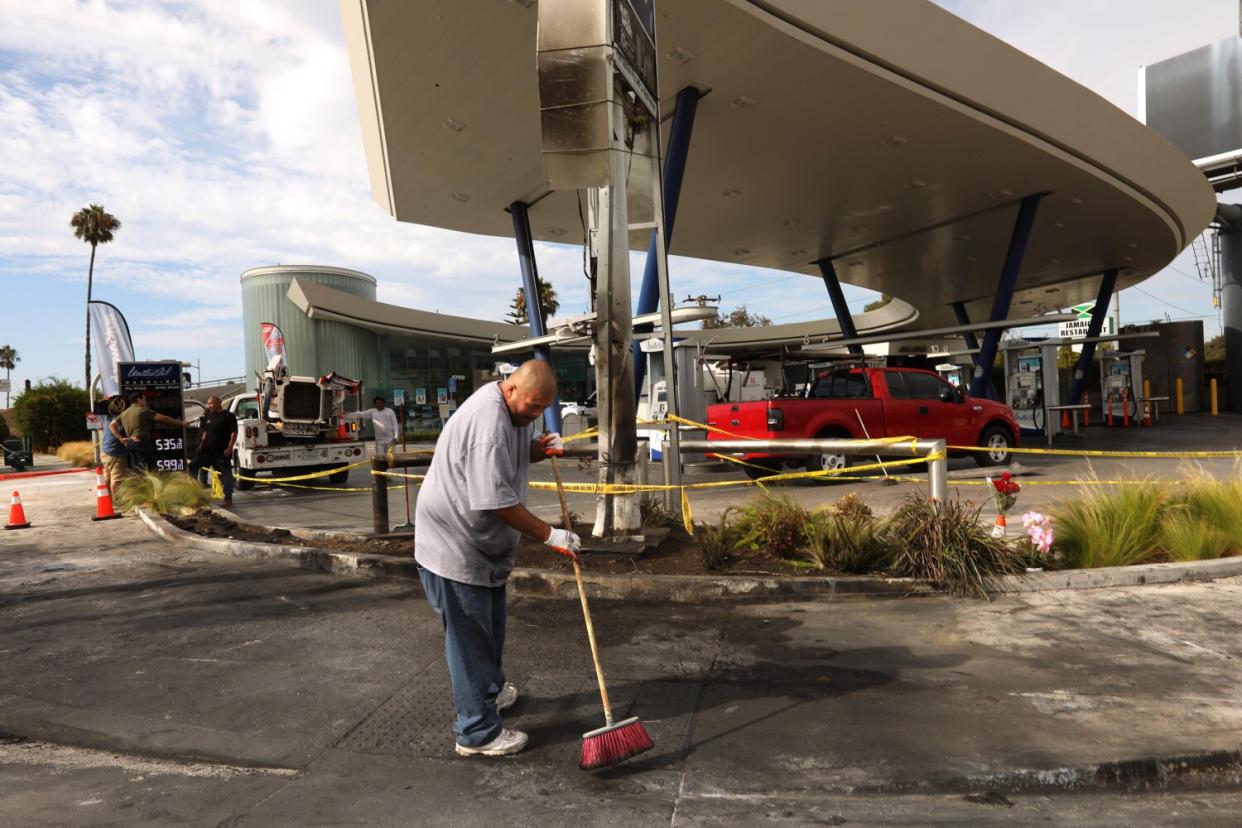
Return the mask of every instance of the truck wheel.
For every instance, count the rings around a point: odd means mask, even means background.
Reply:
[[[346,482],[349,475],[349,469],[345,469],[333,473],[327,477],[329,481],[334,484],[338,484]]]
[[[236,466],[234,467],[235,477],[235,487],[240,491],[248,491],[253,489],[255,484],[252,480],[244,480],[237,476],[242,475],[253,478],[254,476],[254,470],[243,468]]]
[[[752,480],[756,480],[780,473],[780,465],[774,463],[756,460],[757,461],[749,461],[751,465],[744,466],[745,473]]]
[[[992,466],[1008,465],[1012,457],[1013,438],[1008,429],[1000,424],[993,424],[983,429],[977,445],[990,449],[985,452],[975,452],[975,459],[978,465],[983,467]]]
[[[852,458],[844,454],[836,453],[821,453],[808,456],[805,465],[810,472],[827,471],[837,471],[846,469],[853,464]],[[850,439],[852,435],[839,430],[832,430],[815,435],[817,439]],[[828,475],[825,479],[831,480],[834,475]]]

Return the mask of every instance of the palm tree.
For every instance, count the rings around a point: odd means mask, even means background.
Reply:
[[[556,291],[550,283],[539,280],[540,304],[545,322],[557,312],[560,306],[559,299]],[[515,296],[511,303],[507,316],[515,324],[526,324],[528,320],[525,291],[523,287],[519,287]]]
[[[93,203],[80,210],[71,217],[70,225],[74,230],[75,237],[91,244],[91,252],[88,276],[85,352],[85,387],[89,393],[91,385],[90,356],[90,328],[89,305],[91,299],[93,279],[93,267],[97,245],[112,242],[114,232],[120,229],[122,223],[106,211],[103,205]]]
[[[6,408],[11,407],[9,398],[10,394],[9,388],[10,372],[16,367],[16,363],[20,362],[20,355],[15,349],[8,345],[0,346],[0,368],[4,368],[6,372]]]

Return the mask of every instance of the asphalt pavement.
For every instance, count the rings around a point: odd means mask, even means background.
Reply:
[[[506,667],[523,695],[506,720],[531,734],[530,749],[507,759],[463,759],[452,754],[451,710],[439,622],[409,582],[375,582],[211,555],[154,539],[135,518],[94,524],[92,482],[73,475],[28,482],[23,494],[34,528],[0,535],[0,749],[0,812],[19,825],[628,825],[1018,824],[1237,825],[1242,690],[1237,681],[1242,580],[1006,596],[991,602],[934,597],[779,604],[711,603],[673,606],[601,602],[593,608],[617,713],[641,715],[657,746],[653,751],[612,770],[588,775],[576,769],[581,733],[602,723],[579,609],[575,601],[513,600]]]

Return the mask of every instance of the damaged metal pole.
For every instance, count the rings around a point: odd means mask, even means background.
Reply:
[[[629,263],[626,157],[621,139],[629,131],[621,98],[624,93],[614,89],[614,97],[609,106],[609,121],[614,143],[608,155],[609,184],[598,189],[598,273],[595,302],[596,318],[595,343],[600,453],[600,484],[634,484],[637,448],[636,415],[632,353],[632,320]],[[637,496],[605,494],[599,497],[593,536],[602,538],[615,532],[625,533],[641,525]]]

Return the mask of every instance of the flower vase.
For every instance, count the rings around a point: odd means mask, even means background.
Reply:
[[[992,537],[997,538],[1004,538],[1007,533],[1007,528],[1006,515],[1002,512],[997,515],[996,520],[991,533]]]

